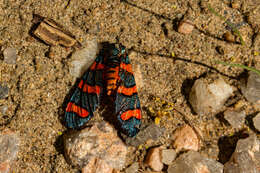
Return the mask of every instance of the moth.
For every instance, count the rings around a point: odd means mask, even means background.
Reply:
[[[102,101],[102,97],[110,97],[113,102],[114,112],[116,121],[123,133],[131,137],[135,136],[139,131],[139,127],[141,123],[141,108],[134,76],[128,55],[126,49],[123,45],[116,46],[115,43],[102,49],[91,66],[83,75],[68,103],[65,113],[65,120],[66,126],[73,129],[77,129],[85,125],[93,116],[93,114]]]

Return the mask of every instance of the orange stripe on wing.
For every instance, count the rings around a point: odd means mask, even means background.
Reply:
[[[131,119],[129,118],[134,117],[138,119],[141,119],[141,110],[140,109],[136,109],[134,110],[128,110],[121,114],[121,119],[125,121],[126,120]]]
[[[89,112],[85,109],[79,106],[78,106],[71,102],[69,102],[66,109],[66,112],[73,112],[82,117],[87,117],[89,114]]]
[[[101,87],[97,85],[95,86],[91,86],[87,84],[84,84],[83,88],[83,92],[90,93],[94,93],[98,95],[100,94]]]
[[[82,79],[78,85],[79,88],[81,89],[83,85],[83,81]]]
[[[136,85],[133,87],[129,88],[123,87],[125,86],[120,86],[118,89],[118,93],[119,93],[130,96],[134,94],[132,93],[137,93],[137,89]]]
[[[122,62],[121,61],[120,68],[130,73],[134,73],[132,72],[132,68],[131,64],[126,64]]]
[[[95,62],[91,65],[90,70],[100,70],[104,69],[104,64],[99,64],[101,63],[98,64]]]

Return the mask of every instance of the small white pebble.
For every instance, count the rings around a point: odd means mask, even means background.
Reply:
[[[8,64],[15,64],[16,62],[17,57],[16,50],[15,48],[6,48],[3,52],[4,58],[4,62]]]

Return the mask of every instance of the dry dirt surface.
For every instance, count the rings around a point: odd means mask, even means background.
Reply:
[[[239,63],[252,66],[259,64],[260,40],[259,36],[260,16],[260,5],[259,0],[248,0],[234,1],[234,5],[228,0],[212,0],[208,1],[198,0],[191,1],[181,0],[88,0],[72,0],[68,1],[46,0],[0,0],[0,44],[1,52],[8,47],[16,48],[18,56],[16,63],[12,65],[4,63],[2,55],[0,67],[1,83],[9,87],[9,94],[7,98],[0,100],[0,104],[9,106],[7,112],[0,115],[0,129],[8,128],[19,133],[21,141],[19,153],[17,160],[12,167],[14,173],[59,172],[78,172],[66,162],[63,152],[62,134],[66,133],[66,128],[61,121],[64,114],[64,101],[75,81],[69,73],[69,61],[73,49],[59,46],[50,46],[45,44],[31,35],[30,31],[33,25],[33,15],[36,14],[53,19],[73,34],[80,41],[95,39],[99,42],[121,43],[129,49],[132,63],[139,65],[144,85],[138,90],[142,105],[144,124],[149,124],[154,118],[149,110],[153,108],[157,110],[164,104],[157,104],[154,98],[159,98],[164,102],[174,103],[174,109],[161,119],[160,126],[166,128],[166,134],[171,134],[178,126],[188,123],[199,128],[202,134],[204,143],[200,152],[214,159],[218,159],[219,142],[232,134],[238,135],[233,138],[240,137],[240,131],[236,131],[215,115],[198,116],[194,114],[187,100],[189,90],[195,79],[206,77],[216,78],[221,76],[230,84],[237,88],[233,98],[229,100],[226,106],[231,106],[239,103],[246,111],[248,116],[260,111],[245,100],[240,91],[240,78],[244,73],[243,69],[224,66],[214,62],[218,60]],[[238,38],[232,43],[225,41],[222,36],[231,29],[224,20],[212,13],[208,8],[208,4],[238,28],[245,43],[243,46]],[[177,32],[178,23],[183,20],[188,20],[193,23],[194,29],[191,34],[185,35]],[[147,150],[139,148],[136,152],[131,153],[127,165],[133,161],[142,161]],[[147,147],[160,144],[170,147],[171,139],[166,135],[159,140]],[[245,131],[253,131],[245,125]]]

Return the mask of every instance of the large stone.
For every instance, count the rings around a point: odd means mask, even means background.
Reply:
[[[248,138],[239,140],[236,147],[235,151],[232,155],[231,159],[224,165],[224,172],[227,173],[258,173],[260,172],[259,167],[260,169],[260,142],[255,135],[253,135],[249,137]]]
[[[201,114],[215,113],[221,109],[228,98],[232,95],[233,91],[233,88],[229,85],[221,78],[218,79],[213,82],[214,83],[208,84],[204,79],[200,79],[196,80],[191,90],[189,98],[189,102],[191,103],[192,107],[196,113]]]
[[[200,142],[198,137],[194,130],[189,126],[188,125],[184,125],[184,126],[179,128],[174,132],[173,137],[174,143],[173,141],[173,146],[176,150],[176,152],[178,152],[182,150],[191,150],[198,151],[200,146]]]
[[[223,165],[220,163],[212,159],[207,158],[199,154],[198,152],[194,151],[190,151],[184,154],[183,154],[175,160],[173,164],[168,168],[168,173],[223,173]]]
[[[75,166],[82,168],[95,159],[100,159],[100,161],[104,161],[109,167],[121,170],[125,165],[127,150],[126,146],[117,135],[116,131],[107,123],[105,122],[95,123],[92,127],[83,129],[83,130],[72,133],[65,136],[65,155],[70,163]]]
[[[114,169],[111,167],[104,161],[100,159],[95,158],[91,160],[90,160],[88,164],[82,169],[82,173],[114,173]]]

